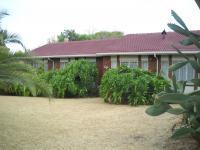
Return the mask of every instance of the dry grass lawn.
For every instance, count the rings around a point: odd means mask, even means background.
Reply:
[[[186,139],[174,141],[170,139],[172,125],[178,121],[177,117],[167,114],[157,117],[151,117],[145,114],[146,106],[133,107],[122,105],[115,105],[105,104],[102,99],[98,98],[72,99],[57,99],[51,102],[44,98],[11,97],[7,96],[0,96],[0,149],[3,150],[163,150],[161,149],[168,150],[197,149],[195,141]]]

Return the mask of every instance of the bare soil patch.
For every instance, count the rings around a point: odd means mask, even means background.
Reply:
[[[84,150],[163,150],[181,150],[198,149],[196,142],[191,139],[183,139],[174,141],[170,139],[172,125],[180,120],[177,117],[169,114],[165,114],[158,117],[151,117],[145,114],[146,106],[133,107],[124,105],[117,105],[105,104],[101,98],[68,99],[57,99],[50,102],[47,98],[19,97],[0,96],[0,149],[5,150]]]

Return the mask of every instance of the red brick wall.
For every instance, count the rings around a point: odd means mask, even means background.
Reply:
[[[101,78],[106,71],[107,70],[110,68],[111,68],[111,57],[109,56],[105,56],[103,57],[97,57],[96,60],[96,65],[99,73],[99,77],[98,81],[100,82]]]
[[[157,70],[157,60],[153,55],[149,55],[148,58],[148,62],[149,66],[148,64],[148,70],[151,72],[156,72]]]
[[[98,70],[99,76],[99,78],[101,78],[103,74],[103,66],[102,68],[103,64],[103,58],[101,57],[97,57],[96,60],[96,65]]]
[[[103,67],[102,65],[103,69],[103,73],[107,72],[105,71],[111,68],[111,57],[109,56],[104,56],[103,59]]]

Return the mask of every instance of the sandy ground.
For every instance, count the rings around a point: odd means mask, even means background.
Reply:
[[[189,139],[185,139],[174,141],[170,139],[172,125],[178,121],[177,117],[167,114],[157,117],[151,117],[145,114],[146,106],[133,107],[122,105],[115,105],[105,104],[102,99],[98,98],[74,99],[58,99],[50,102],[45,98],[10,97],[6,96],[0,96],[0,149],[3,150],[78,150],[163,150],[175,150],[198,149],[195,142]]]

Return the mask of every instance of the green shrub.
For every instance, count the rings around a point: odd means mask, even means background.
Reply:
[[[135,69],[131,69],[127,67],[123,66],[118,68],[108,70],[103,76],[101,81],[100,90],[100,96],[103,97],[105,102],[107,102],[117,104],[122,104],[127,103],[131,105],[153,104],[153,95],[163,90],[164,90],[165,87],[169,86],[169,82],[164,79],[164,78],[160,76],[156,76],[155,74],[139,69],[139,68]]]
[[[80,97],[91,96],[96,95],[97,91],[97,87],[96,83],[97,77],[97,70],[96,65],[93,64],[85,60],[78,60],[70,62],[64,69],[54,71],[50,71],[43,74],[41,78],[45,79],[51,85],[53,89],[53,93],[54,97],[64,98],[65,97]]]
[[[47,72],[43,71],[40,69],[37,70],[37,74],[35,75],[33,80],[37,80],[39,82],[38,83],[43,80],[47,82],[49,84],[44,84],[47,88],[51,89],[52,87],[53,95],[53,96],[58,98],[71,97],[81,97],[92,96],[96,96],[98,92],[96,81],[97,81],[97,74],[98,76],[96,65],[89,62],[85,60],[77,60],[69,63],[64,69],[47,71]],[[11,84],[6,88],[0,91],[0,93],[12,95],[25,96],[32,96],[32,95],[29,89],[21,84]],[[37,89],[36,94],[36,96],[44,96],[41,90]]]
[[[35,82],[35,88],[36,86],[35,93],[34,95],[33,95],[29,88],[22,83],[17,83],[15,82],[7,84],[7,86],[2,89],[0,89],[0,93],[6,95],[24,96],[47,96],[51,95],[52,97],[52,89],[49,85],[49,84],[46,83],[45,80],[43,80],[35,71],[35,75],[30,79],[33,79],[29,82]],[[46,89],[44,90],[41,89]],[[49,93],[46,92],[51,92]]]

